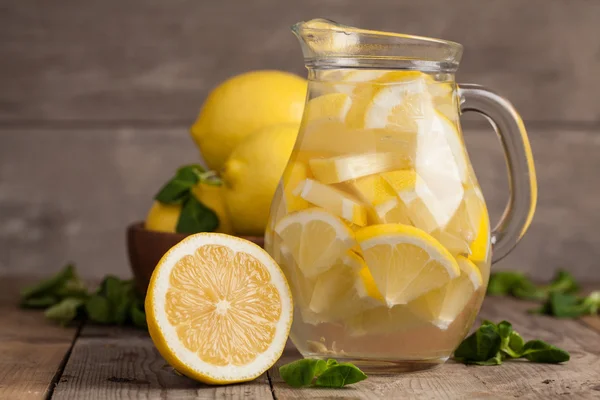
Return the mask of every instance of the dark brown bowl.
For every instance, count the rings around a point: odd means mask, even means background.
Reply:
[[[167,251],[182,240],[189,235],[178,233],[171,233],[147,230],[144,226],[144,222],[139,222],[131,224],[127,228],[127,246],[130,265],[133,273],[137,289],[141,294],[145,294],[152,274],[156,265]],[[242,238],[250,241],[264,248],[264,238],[256,236],[239,236]]]

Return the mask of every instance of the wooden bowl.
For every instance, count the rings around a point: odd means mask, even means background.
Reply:
[[[132,270],[137,290],[142,294],[145,294],[152,274],[155,267],[165,253],[172,247],[189,235],[187,234],[153,231],[145,229],[143,221],[131,224],[127,228],[127,247],[130,266]],[[264,248],[264,238],[256,236],[239,236],[242,238],[250,241]]]

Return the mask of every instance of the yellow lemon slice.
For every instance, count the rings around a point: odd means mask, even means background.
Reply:
[[[378,334],[400,333],[426,326],[430,326],[432,324],[414,314],[407,305],[397,305],[392,307],[381,306],[365,310],[349,318],[345,322],[346,328],[351,336],[362,336]]]
[[[344,254],[356,244],[353,231],[337,216],[321,208],[311,208],[293,213],[281,219],[276,225],[274,230],[279,236],[286,247],[292,255],[302,273],[309,278],[313,278],[331,268],[340,256]]]
[[[304,209],[309,207],[308,202],[299,196],[295,195],[293,192],[295,188],[310,175],[308,167],[305,163],[297,161],[290,161],[290,165],[286,169],[282,178],[285,206],[288,213]]]
[[[344,320],[364,310],[372,308],[382,304],[382,298],[378,291],[366,265],[360,256],[352,251],[348,251],[345,256],[341,257],[332,268],[319,276],[316,281],[313,290],[310,303],[310,311],[318,315],[321,322],[335,322]]]
[[[322,118],[326,118],[330,120],[338,120],[343,121],[352,103],[351,97],[343,93],[331,93],[316,97],[308,101],[305,112],[305,124]]]
[[[370,175],[346,182],[346,186],[363,201],[374,207],[397,197],[395,192],[391,186],[383,179],[381,175]]]
[[[359,178],[365,176],[392,170],[405,168],[410,166],[410,160],[397,153],[391,152],[373,152],[375,153],[353,154],[321,159],[317,158],[309,160],[309,165],[312,172],[316,179],[323,183],[328,184],[337,183]]]
[[[456,259],[460,269],[460,276],[452,280],[445,285],[424,295],[409,303],[410,309],[416,314],[432,322],[441,329],[447,329],[448,327],[462,311],[475,293],[483,284],[482,276],[479,270],[473,263],[463,256],[457,256]]]
[[[385,222],[392,222],[405,223],[401,220],[394,220],[404,215],[408,216],[411,222],[410,224],[429,233],[444,226],[450,218],[447,211],[442,204],[443,199],[438,198],[431,190],[424,180],[413,170],[398,170],[381,174],[382,178],[389,184],[396,193],[400,201],[393,201],[383,206],[376,209],[378,215],[386,213]]]
[[[166,253],[155,268],[148,289],[145,306],[150,335],[159,352],[176,370],[189,377],[205,383],[223,384],[253,380],[275,363],[282,353],[290,330],[293,309],[291,293],[284,275],[273,259],[261,247],[242,239],[217,233],[200,233],[186,238]]]
[[[294,194],[315,205],[321,207],[334,214],[358,226],[365,226],[367,223],[367,210],[360,202],[348,194],[331,186],[325,185],[311,179],[306,179],[294,190]]]
[[[366,227],[356,232],[356,238],[379,291],[389,307],[399,304],[405,304],[418,297],[428,292],[444,285],[459,275],[460,271],[455,259],[438,241],[425,232],[412,226],[397,224],[384,224]]]

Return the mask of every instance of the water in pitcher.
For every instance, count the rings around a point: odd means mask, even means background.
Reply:
[[[295,309],[291,338],[302,354],[309,357],[332,357],[340,360],[439,363],[448,358],[469,329],[478,311],[485,292],[491,263],[488,212],[464,146],[460,129],[455,83],[451,75],[405,70],[357,69],[310,70],[309,93],[303,121],[296,145],[273,202],[265,247],[284,270],[293,292]]]

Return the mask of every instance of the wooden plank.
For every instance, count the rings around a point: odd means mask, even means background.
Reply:
[[[182,376],[177,375],[158,353],[146,332],[137,330],[117,328],[86,326],[74,347],[61,379],[53,395],[53,400],[80,398],[89,400],[110,398],[129,399],[139,398],[150,399],[215,399],[219,398],[236,399],[248,398],[257,399],[273,399],[266,374],[249,383],[225,386],[211,386],[202,384]]]
[[[64,328],[46,321],[40,311],[22,310],[18,308],[19,290],[28,280],[0,275],[0,313],[2,320],[0,327],[0,399],[44,399],[52,389],[78,330],[74,328]]]
[[[592,329],[595,330],[600,333],[600,316],[585,316],[581,318],[581,321]]]
[[[298,43],[289,30],[290,25],[301,20],[323,17],[367,28],[444,38],[465,44],[465,52],[459,80],[487,85],[500,91],[516,104],[526,120],[563,120],[599,122],[600,114],[596,99],[600,88],[600,80],[594,78],[600,68],[600,61],[595,51],[600,45],[597,22],[600,18],[600,2],[580,0],[487,0],[483,6],[478,0],[456,0],[450,5],[440,0],[423,0],[416,2],[381,0],[362,2],[307,0],[298,3],[267,0],[239,1],[232,8],[228,2],[183,0],[172,2],[159,0],[99,1],[88,4],[75,0],[36,1],[30,0],[4,0],[0,17],[0,88],[0,117],[7,123],[19,121],[181,121],[191,123],[207,93],[218,81],[250,69],[273,68],[305,74]]]
[[[128,276],[124,229],[128,223],[143,219],[151,205],[152,197],[179,165],[199,161],[198,152],[189,138],[185,126],[177,128],[64,129],[48,130],[40,129],[0,130],[0,221],[0,270],[45,275],[57,270],[68,260],[76,261],[83,276],[99,277],[107,273]],[[549,279],[557,268],[567,268],[582,280],[600,281],[600,270],[597,266],[600,250],[596,242],[597,230],[600,225],[600,202],[595,200],[600,193],[594,184],[600,165],[600,136],[595,129],[572,130],[532,128],[530,134],[536,164],[539,187],[539,201],[533,224],[518,248],[494,268],[522,270],[541,280]],[[494,133],[489,129],[466,129],[465,138],[470,156],[487,201],[492,221],[496,222],[508,197],[503,155]],[[94,183],[82,186],[82,180],[90,180]]]
[[[504,319],[511,321],[516,330],[520,332],[526,340],[537,338],[542,339],[565,349],[571,353],[571,360],[563,365],[554,365],[515,361],[492,367],[466,366],[452,361],[430,370],[390,376],[372,376],[357,385],[344,389],[293,389],[283,382],[278,373],[278,366],[298,358],[299,354],[294,350],[287,351],[284,357],[269,371],[276,399],[342,398],[369,399],[452,399],[514,398],[545,399],[561,395],[571,398],[597,398],[600,394],[600,335],[573,320],[560,320],[542,316],[533,316],[526,313],[532,304],[508,298],[489,297],[485,301],[479,319],[490,319],[498,322]]]

